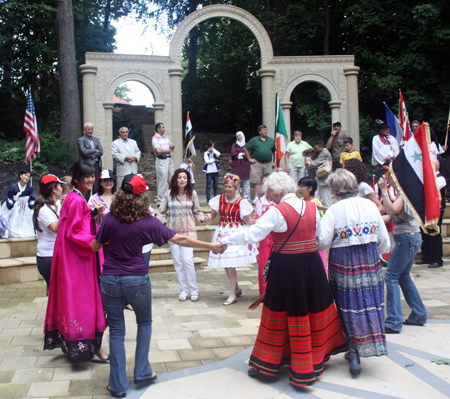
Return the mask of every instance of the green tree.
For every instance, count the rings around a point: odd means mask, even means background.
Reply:
[[[117,87],[115,90],[114,94],[118,97],[126,101],[130,102],[133,100],[126,94],[132,91],[131,90],[126,84],[124,84],[122,85]]]

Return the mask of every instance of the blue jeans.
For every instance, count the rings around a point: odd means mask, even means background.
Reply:
[[[101,282],[101,293],[108,320],[110,332],[110,370],[109,385],[112,392],[116,394],[125,393],[129,385],[126,370],[126,359],[124,342],[125,336],[124,306],[126,302],[132,305],[135,314],[138,327],[136,342],[134,380],[143,380],[151,377],[153,373],[148,358],[152,328],[151,289],[151,283],[148,274],[137,276],[125,276],[103,275]]]
[[[421,246],[422,240],[420,232],[411,234],[402,234],[394,235],[395,245],[390,257],[385,275],[385,280],[387,291],[387,300],[386,307],[388,315],[385,325],[390,328],[396,331],[401,331],[403,324],[403,318],[400,291],[400,286],[408,306],[413,310],[407,320],[413,323],[426,323],[427,319],[427,313],[418,291],[414,283],[411,279],[410,274],[414,259]]]
[[[214,196],[217,196],[218,194],[218,179],[219,173],[217,172],[213,173],[207,173],[206,178],[207,176],[206,188],[206,192],[207,202],[209,202],[210,198],[211,183],[213,180],[214,190]]]

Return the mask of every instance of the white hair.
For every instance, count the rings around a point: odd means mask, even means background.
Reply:
[[[83,127],[83,129],[86,129],[87,125],[92,125],[93,129],[94,128],[94,124],[90,122],[86,122]]]
[[[273,194],[283,194],[283,196],[289,193],[295,193],[297,189],[297,186],[293,179],[285,172],[272,172],[268,177],[263,187],[264,192],[267,192],[267,188],[271,190]]]
[[[340,198],[345,198],[349,197],[354,196],[359,193],[357,180],[354,174],[347,170],[339,168],[334,172],[328,176],[327,181],[327,185],[337,194],[334,194]]]

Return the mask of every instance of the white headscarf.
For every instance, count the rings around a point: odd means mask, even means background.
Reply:
[[[238,131],[236,134],[236,144],[240,146],[241,147],[242,147],[246,144],[245,137],[244,133],[242,131]],[[237,138],[237,135],[240,134],[244,137],[243,138],[240,142]]]

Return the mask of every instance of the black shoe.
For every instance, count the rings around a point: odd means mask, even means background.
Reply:
[[[428,263],[423,261],[424,260],[418,260],[420,261],[416,261],[415,264],[420,265],[424,265]]]
[[[388,334],[398,334],[401,332],[399,331],[394,330],[389,327],[385,326],[385,333]]]
[[[153,375],[154,376],[143,379],[139,379],[141,380],[134,379],[134,383],[137,385],[148,385],[155,381],[156,377],[157,379],[157,374],[155,373],[153,373]]]
[[[349,372],[354,376],[356,376],[360,374],[362,370],[358,362],[352,361],[350,361],[349,364]]]
[[[413,323],[407,320],[406,319],[403,323],[404,325],[417,326],[424,326],[424,324],[422,323]]]
[[[251,367],[248,370],[248,375],[253,378],[257,378],[261,376],[262,374],[258,372],[255,368]]]
[[[440,264],[436,262],[431,264],[427,267],[430,268],[438,268],[443,266],[443,264]]]

